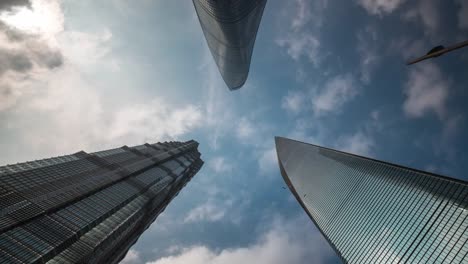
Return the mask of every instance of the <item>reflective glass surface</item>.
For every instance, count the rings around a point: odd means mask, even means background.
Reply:
[[[118,263],[145,229],[149,226],[164,209],[170,201],[204,164],[197,149],[198,143],[194,141],[182,142],[167,142],[150,145],[146,144],[130,148],[125,146],[121,148],[102,151],[90,154],[82,152],[67,156],[28,163],[0,167],[0,263]]]
[[[283,138],[276,138],[277,152],[282,175],[289,187],[303,207],[328,241],[346,263],[466,263],[468,247],[468,209],[468,186],[466,182],[337,151]]]
[[[221,74],[228,87],[232,90],[240,88],[246,81],[250,67],[250,63],[256,36],[266,2],[266,0],[245,0],[227,1],[205,0],[193,0],[196,11],[209,48]]]

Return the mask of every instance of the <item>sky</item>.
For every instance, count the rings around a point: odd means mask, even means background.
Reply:
[[[293,263],[340,263],[338,258],[285,186],[278,168],[273,136],[283,136],[465,180],[468,167],[467,135],[468,95],[468,48],[411,66],[404,65],[407,60],[424,54],[435,45],[450,45],[468,38],[468,0],[290,0],[268,0],[258,32],[248,80],[241,90],[230,92],[224,83],[209,52],[191,1],[69,0],[1,0],[0,6],[0,165],[74,153],[83,150],[89,152],[122,146],[170,140],[176,141],[197,140],[205,165],[133,246],[122,263],[170,264]]]

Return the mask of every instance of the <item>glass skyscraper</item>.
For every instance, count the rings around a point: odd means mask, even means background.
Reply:
[[[118,263],[140,236],[203,165],[198,149],[198,143],[194,141],[182,142],[169,142],[117,148],[93,153],[80,152],[70,155],[0,167],[0,263]]]
[[[345,263],[468,263],[468,230],[468,186],[466,182],[438,175],[338,151],[283,138],[276,138],[276,145],[279,164],[282,175],[290,190],[330,244]]]
[[[192,0],[209,48],[221,74],[225,82],[230,90],[238,89],[243,86],[247,78],[250,66],[251,58],[258,29],[267,0]]]

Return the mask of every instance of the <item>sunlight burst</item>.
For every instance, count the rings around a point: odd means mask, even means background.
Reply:
[[[60,32],[63,28],[63,16],[60,11],[60,4],[56,1],[33,0],[30,7],[15,7],[11,10],[0,13],[0,20],[9,26],[17,29],[23,31],[34,34],[40,34],[51,35]]]

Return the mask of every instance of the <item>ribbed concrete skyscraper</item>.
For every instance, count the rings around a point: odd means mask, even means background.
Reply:
[[[194,5],[209,48],[224,80],[230,90],[234,90],[242,87],[246,80],[248,75],[252,54],[257,33],[264,9],[267,0],[193,0]]]
[[[468,263],[468,230],[468,186],[466,182],[334,150],[283,138],[276,138],[276,145],[280,169],[286,183],[303,208],[345,263]]]
[[[112,149],[88,154],[83,151],[70,155],[0,167],[0,263],[118,263],[141,235],[202,166],[203,162],[197,149],[198,143],[194,141],[183,142],[169,142]]]

